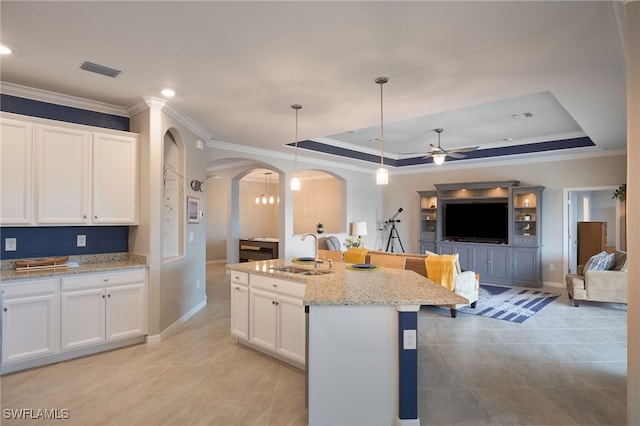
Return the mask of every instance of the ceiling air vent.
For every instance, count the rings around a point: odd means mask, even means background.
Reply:
[[[516,114],[512,114],[511,117],[512,119],[517,120],[534,117],[533,116],[533,114],[529,112],[525,112],[525,113]]]
[[[80,66],[81,69],[113,78],[117,77],[122,71],[102,65],[96,64],[88,61],[84,61]]]

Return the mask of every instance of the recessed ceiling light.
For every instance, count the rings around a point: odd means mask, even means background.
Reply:
[[[175,96],[175,91],[171,89],[167,88],[161,91],[162,95],[166,97],[171,97]]]
[[[8,47],[4,45],[0,45],[0,54],[11,54],[12,52],[12,50]]]

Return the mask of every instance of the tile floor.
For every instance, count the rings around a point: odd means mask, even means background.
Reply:
[[[236,344],[229,334],[229,279],[222,264],[209,264],[207,270],[208,305],[159,344],[144,344],[4,376],[0,380],[0,424],[5,425],[21,424],[98,425],[305,425],[307,412],[304,406],[304,376],[301,371]],[[548,289],[564,294],[522,325],[462,314],[455,319],[449,318],[447,310],[424,307],[419,315],[419,414],[422,425],[626,425],[626,305],[584,303],[575,309],[560,288]],[[42,420],[20,421],[6,419],[4,410],[9,408],[69,409],[70,419],[47,422]]]

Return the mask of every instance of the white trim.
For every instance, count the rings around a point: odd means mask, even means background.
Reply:
[[[150,344],[158,343],[163,340],[167,338],[175,332],[178,326],[184,323],[188,320],[194,315],[206,306],[207,302],[206,294],[204,299],[201,303],[197,305],[168,327],[161,332],[160,334],[156,335],[147,336],[147,343]]]
[[[418,312],[420,309],[420,305],[400,305],[398,306],[397,307],[397,311],[400,312]]]
[[[129,117],[127,109],[119,106],[67,95],[57,93],[28,87],[6,82],[0,82],[0,93],[13,96],[71,107],[103,113],[126,117]]]
[[[395,426],[420,426],[420,422],[419,418],[413,419],[402,419],[396,418],[394,422]]]

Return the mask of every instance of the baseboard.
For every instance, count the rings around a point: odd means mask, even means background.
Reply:
[[[552,287],[565,288],[565,283],[554,282],[544,281],[543,284],[543,286],[548,287]]]
[[[211,264],[226,263],[226,259],[218,259],[216,260],[208,260],[207,259],[206,264]]]
[[[182,316],[159,334],[155,335],[149,335],[146,340],[148,344],[158,343],[165,339],[175,332],[177,327],[185,322],[202,309],[206,306],[207,302],[207,297],[206,294],[204,300]]]

